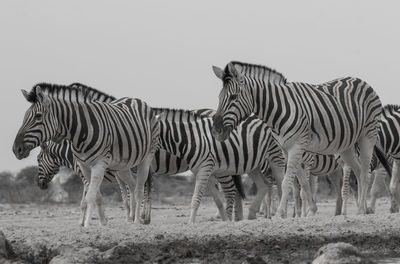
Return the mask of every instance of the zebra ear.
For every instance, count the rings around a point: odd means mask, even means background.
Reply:
[[[216,76],[220,79],[221,79],[222,81],[223,77],[224,74],[222,69],[216,66],[212,66],[213,71]]]
[[[47,94],[45,94],[42,90],[40,86],[36,86],[35,91],[36,89],[36,94],[38,101],[44,103],[42,104],[48,105],[50,104],[50,100]]]
[[[22,89],[21,90],[21,91],[24,97],[27,101],[29,101],[28,92],[26,90]]]
[[[236,67],[233,63],[229,63],[228,66],[229,73],[236,79],[239,80],[243,77],[241,73]]]

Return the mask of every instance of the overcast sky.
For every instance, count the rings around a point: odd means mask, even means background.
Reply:
[[[127,96],[140,98],[155,106],[182,108],[216,108],[221,83],[213,74],[210,66],[215,65],[222,67],[231,60],[236,60],[267,65],[280,71],[291,81],[318,83],[344,76],[355,76],[366,80],[378,93],[384,103],[400,104],[399,91],[400,55],[400,1],[395,1],[254,1],[164,1],[104,1],[96,0],[62,1],[1,0],[0,5],[0,81],[2,93],[0,107],[1,125],[0,171],[7,170],[14,172],[27,165],[36,164],[37,151],[31,153],[30,157],[22,161],[17,160],[11,150],[13,141],[22,121],[24,113],[29,105],[22,96],[20,89],[29,90],[36,82],[49,82],[63,84],[81,82],[118,97]]]

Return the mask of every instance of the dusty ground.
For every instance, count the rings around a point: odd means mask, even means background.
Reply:
[[[223,222],[212,219],[216,210],[210,201],[205,201],[199,211],[198,222],[195,226],[187,224],[189,213],[188,203],[182,204],[163,205],[155,204],[152,214],[152,222],[149,226],[126,223],[124,210],[117,204],[107,204],[106,211],[109,221],[107,227],[99,227],[97,218],[93,220],[92,228],[84,229],[78,226],[79,209],[77,205],[0,205],[0,229],[10,241],[19,260],[36,263],[48,263],[52,258],[54,263],[69,263],[73,262],[90,263],[141,263],[145,262],[176,263],[197,263],[201,262],[218,263],[309,263],[318,248],[327,243],[341,241],[352,243],[365,253],[375,258],[386,255],[400,255],[400,214],[388,214],[389,204],[387,198],[377,202],[378,211],[375,215],[357,216],[351,209],[349,217],[333,217],[334,205],[333,201],[319,201],[318,206],[319,210],[317,215],[311,218],[279,219],[267,220],[260,215],[257,220],[236,222]],[[350,207],[354,210],[354,204]]]

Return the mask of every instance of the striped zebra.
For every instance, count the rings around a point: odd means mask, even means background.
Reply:
[[[390,159],[393,163],[393,167],[392,171],[391,176],[389,187],[391,198],[391,202],[390,213],[399,212],[400,198],[400,183],[399,185],[400,177],[400,105],[386,105],[383,107],[382,116],[380,122],[380,129],[378,133],[378,144],[382,150]]]
[[[47,84],[43,83],[34,86],[29,93],[23,90],[23,96],[33,105],[26,111],[23,123],[14,141],[13,150],[18,160],[27,157],[32,149],[50,140],[59,142],[63,139],[71,140],[73,147],[73,154],[86,178],[91,178],[86,196],[87,208],[84,224],[85,228],[89,226],[93,209],[96,204],[96,197],[106,169],[117,171],[119,175],[125,182],[134,181],[129,169],[138,165],[138,176],[135,188],[135,197],[131,197],[131,201],[134,205],[135,223],[140,223],[139,215],[140,205],[143,198],[144,185],[147,178],[150,165],[158,145],[158,139],[159,129],[157,119],[149,106],[144,102],[138,99],[124,98],[108,103],[98,101],[82,102],[77,99],[81,90],[74,87]],[[101,218],[101,224],[106,224],[106,218]]]
[[[41,150],[37,156],[38,166],[38,186],[42,189],[47,189],[48,185],[59,171],[61,167],[66,167],[73,170],[81,179],[83,184],[83,193],[80,206],[81,211],[80,222],[82,226],[87,206],[85,199],[89,184],[89,179],[86,179],[80,169],[73,155],[72,144],[69,140],[62,140],[59,144],[51,141],[43,143],[41,146]],[[117,181],[121,191],[122,200],[127,212],[127,221],[133,220],[130,207],[131,206],[129,201],[135,186],[133,185],[129,186],[130,182],[126,183],[118,177],[118,173],[107,169],[104,176],[109,182]],[[144,212],[150,212],[149,208],[151,197],[151,176],[150,174],[145,184],[145,189],[144,198],[147,202],[144,204],[144,208],[142,212],[142,218],[145,223],[150,223],[150,215]],[[99,215],[104,215],[104,210],[99,196],[96,202]]]
[[[217,113],[214,117],[213,135],[220,141],[226,140],[231,131],[235,128],[253,112],[279,135],[278,139],[283,147],[287,151],[288,159],[287,169],[282,187],[282,197],[278,210],[278,216],[284,216],[289,192],[293,185],[293,180],[300,164],[304,151],[328,155],[339,154],[348,166],[354,170],[359,183],[360,197],[358,212],[362,214],[366,213],[366,196],[368,168],[377,138],[380,117],[382,110],[380,99],[373,89],[365,82],[359,79],[350,77],[337,79],[320,85],[313,85],[305,83],[288,83],[283,75],[267,67],[238,62],[231,62],[223,69],[213,66],[214,73],[223,83],[223,88],[219,96],[219,102]],[[301,187],[306,191],[308,204],[313,204],[310,187],[304,177],[298,177]],[[354,146],[357,142],[360,146],[360,156],[358,161],[355,155]],[[316,207],[310,207],[309,215],[315,214]]]
[[[228,175],[240,175],[246,173],[250,173],[258,169],[262,171],[264,175],[270,165],[273,175],[282,180],[286,164],[282,160],[282,151],[278,143],[272,135],[270,129],[261,121],[255,117],[250,117],[235,130],[229,140],[222,142],[215,140],[211,133],[211,128],[213,124],[212,118],[184,110],[153,108],[156,113],[161,115],[159,116],[160,128],[160,149],[163,149],[170,153],[179,157],[187,162],[190,168],[196,176],[196,183],[191,205],[190,223],[194,223],[198,208],[206,185],[210,175],[214,175],[218,178]],[[255,215],[266,192],[265,188],[258,194],[249,211],[249,218],[255,218]],[[257,178],[255,180],[258,186],[265,186],[263,179]],[[227,210],[231,210],[228,201],[233,199],[233,197],[227,197]]]

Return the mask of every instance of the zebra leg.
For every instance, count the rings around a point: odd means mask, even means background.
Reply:
[[[284,178],[282,182],[282,195],[280,203],[277,210],[277,217],[284,218],[287,214],[287,205],[290,192],[293,188],[293,182],[298,170],[298,168],[302,159],[303,152],[300,146],[295,145],[288,150],[288,156],[287,169]]]
[[[297,177],[299,181],[301,188],[300,192],[300,196],[302,200],[302,216],[314,216],[317,210],[317,207],[313,199],[313,196],[311,191],[310,180],[310,171],[307,166],[305,169],[300,169],[298,174]],[[307,204],[308,206],[308,214],[307,211]]]
[[[327,176],[333,185],[337,194],[337,197],[335,211],[335,215],[340,215],[342,211],[342,200],[341,185],[342,187],[341,179],[342,175],[341,175],[343,171],[341,169],[337,169],[337,170],[333,172],[328,175]]]
[[[294,179],[293,194],[294,203],[293,212],[293,217],[301,217],[303,206],[301,205],[305,204],[305,200],[303,203],[300,197],[300,186],[297,177]],[[306,213],[306,207],[304,207],[304,216]]]
[[[368,212],[373,213],[375,212],[376,201],[378,197],[379,192],[381,191],[380,184],[380,183],[385,179],[381,177],[380,173],[383,169],[383,177],[386,177],[385,172],[383,168],[382,168],[375,170],[373,183],[372,184],[370,193],[371,197],[371,200],[370,205],[367,209]]]
[[[399,212],[400,196],[400,188],[399,184],[400,176],[400,160],[393,159],[393,163],[392,176],[390,182],[389,189],[391,197],[391,206],[390,211],[391,213],[395,213]]]
[[[271,219],[272,215],[271,213],[272,199],[272,183],[269,182],[267,185],[267,191],[265,196],[263,200],[264,204],[265,202],[264,211],[264,217],[270,219]]]
[[[134,213],[135,213],[136,203],[134,192],[136,186],[135,177],[132,173],[131,175],[131,170],[121,170],[123,171],[118,171],[117,176],[118,180],[124,183],[126,187],[126,188],[129,192],[129,203],[127,206],[129,207],[128,211],[129,213],[127,217],[127,221],[133,221],[135,216]],[[128,192],[127,195],[128,197]]]
[[[313,201],[316,203],[317,201],[318,183],[318,176],[316,176],[310,175],[310,183],[312,194]]]
[[[140,224],[140,214],[141,204],[143,199],[144,193],[144,187],[146,180],[147,180],[150,168],[154,155],[154,153],[149,153],[145,158],[141,164],[137,166],[137,177],[135,189],[135,197],[136,203],[135,214],[135,218],[134,223],[136,224]]]
[[[145,184],[144,199],[144,209],[141,218],[143,220],[143,224],[150,224],[151,220],[151,214],[152,200],[153,180],[153,174],[151,171],[148,176],[147,180]]]
[[[79,224],[82,226],[84,225],[85,217],[87,208],[87,204],[85,198],[88,188],[88,183],[83,185],[83,192],[81,201],[80,206],[81,215],[80,216]]]
[[[347,201],[349,197],[350,193],[350,188],[351,190],[350,184],[350,180],[351,168],[347,165],[345,165],[343,169],[343,178],[342,193],[341,191],[342,197],[342,215],[347,215]]]
[[[99,190],[96,195],[96,205],[100,221],[100,224],[104,226],[105,225],[107,224],[107,220],[105,215],[104,208],[102,202],[102,196],[100,190]]]
[[[232,214],[233,206],[235,201],[235,197],[238,192],[234,184],[233,179],[234,176],[228,175],[226,176],[218,176],[217,178],[223,192],[226,202],[226,209],[225,207],[227,219],[228,218],[231,222],[232,218]]]
[[[118,176],[117,178],[116,176],[116,180],[119,186],[121,192],[121,196],[122,198],[123,204],[127,212],[127,222],[129,222],[130,218],[129,219],[130,211],[130,204],[129,206],[127,191],[129,191],[129,187],[122,182],[121,181]]]
[[[367,203],[366,205],[369,180],[369,175],[370,165],[373,153],[377,138],[375,137],[371,138],[366,136],[359,141],[360,153],[360,174],[361,192],[359,205],[358,214],[367,214]]]
[[[191,204],[191,210],[189,224],[194,224],[197,213],[201,200],[204,190],[207,185],[208,180],[212,172],[214,165],[212,161],[208,161],[207,163],[197,170],[195,186]]]
[[[239,221],[243,220],[243,209],[242,198],[238,191],[237,191],[235,195],[234,210],[234,221]]]
[[[227,217],[223,203],[221,199],[219,190],[216,188],[217,180],[213,176],[209,178],[209,180],[207,186],[212,196],[217,207],[222,220],[223,221],[227,221]]]
[[[257,169],[247,174],[249,175],[249,176],[257,186],[257,193],[255,198],[249,209],[248,218],[249,220],[256,219],[256,214],[259,210],[261,203],[265,196],[267,192],[267,185],[264,181],[262,177],[263,177],[259,169]]]
[[[105,160],[99,160],[93,167],[92,165],[91,172],[90,181],[88,191],[85,198],[87,203],[87,208],[85,220],[84,225],[84,227],[89,227],[91,219],[92,212],[94,207],[96,206],[97,196],[104,176],[105,170],[108,166],[108,162]],[[105,221],[101,219],[100,218],[100,222],[102,225]],[[102,217],[101,215],[98,217]]]

